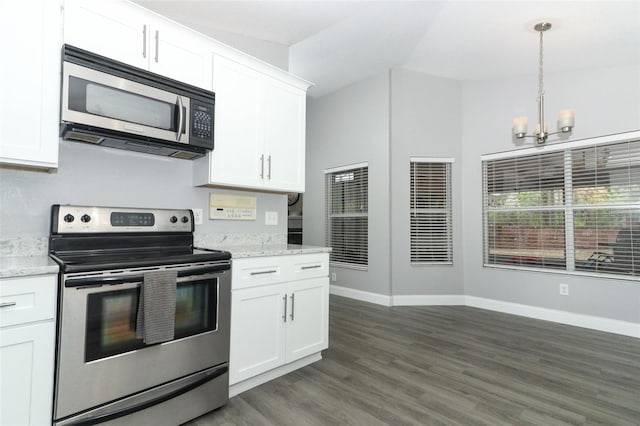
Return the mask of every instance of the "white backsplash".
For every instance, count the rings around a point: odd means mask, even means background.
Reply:
[[[46,256],[48,253],[48,237],[16,237],[18,238],[2,239],[0,241],[0,256],[3,257],[26,256]]]
[[[287,235],[280,233],[242,233],[200,234],[196,233],[194,236],[194,246],[214,249],[219,248],[223,249],[230,246],[263,245],[287,244]]]

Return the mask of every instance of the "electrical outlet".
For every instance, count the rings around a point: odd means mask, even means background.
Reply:
[[[569,295],[569,285],[567,284],[562,283],[560,284],[559,285],[559,291],[560,295],[567,296]]]
[[[334,272],[332,272],[331,275],[331,281],[334,282],[337,280],[337,274]]]
[[[200,225],[203,224],[203,209],[192,209],[194,216],[194,222],[196,225]]]
[[[278,212],[274,211],[265,211],[265,225],[277,225],[278,223]]]

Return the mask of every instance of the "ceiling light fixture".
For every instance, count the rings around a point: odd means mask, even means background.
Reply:
[[[527,135],[527,129],[528,117],[516,117],[513,121],[513,135],[518,139],[522,139],[528,137],[535,138],[536,143],[540,145],[544,144],[549,136],[555,134],[572,132],[575,122],[575,112],[572,110],[564,110],[559,112],[558,124],[559,132],[548,133],[547,126],[544,122],[544,111],[543,58],[543,33],[551,28],[552,24],[548,22],[542,22],[534,25],[534,30],[540,33],[539,67],[539,76],[538,105],[539,118],[534,135]]]

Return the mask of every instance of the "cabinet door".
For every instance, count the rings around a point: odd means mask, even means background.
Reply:
[[[267,157],[267,168],[265,184],[269,189],[292,192],[304,192],[305,158],[305,132],[306,92],[271,77],[265,79],[265,149]]]
[[[232,291],[232,302],[230,352],[230,384],[234,384],[282,365],[285,360],[285,325],[284,321],[286,296],[283,292],[283,285],[269,285],[254,288]]]
[[[145,19],[146,15],[137,6],[121,1],[103,1],[65,0],[64,27],[64,42],[71,45],[147,70],[150,53],[149,48],[149,36],[151,29]]]
[[[328,277],[299,281],[292,283],[288,294],[290,307],[288,320],[286,362],[291,362],[303,357],[319,352],[328,347],[328,305],[329,283]]]
[[[263,132],[262,89],[261,75],[252,69],[222,56],[214,55],[213,66],[213,89],[216,94],[215,129],[214,149],[210,155],[210,183],[242,187],[259,188],[263,185],[261,176],[264,172],[263,146],[264,142]]]
[[[152,30],[149,36],[151,51],[149,67],[150,71],[179,81],[209,90],[213,89],[211,76],[212,68],[211,45],[207,38],[177,24],[156,19],[150,22]]]
[[[50,168],[57,168],[58,156],[59,99],[61,14],[59,2],[46,0],[36,1],[0,1],[0,15],[5,17],[0,28],[0,35],[4,41],[2,51],[4,59],[3,65],[0,69],[0,89],[2,100],[0,104],[0,163],[5,163]]]
[[[52,414],[53,383],[54,369],[54,336],[55,330],[53,321],[49,321],[26,326],[9,328],[0,330],[0,395],[0,425],[40,425],[51,424]]]

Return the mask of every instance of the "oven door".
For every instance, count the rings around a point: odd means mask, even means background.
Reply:
[[[77,275],[63,277],[62,302],[58,347],[55,419],[61,419],[102,404],[133,395],[216,366],[227,367],[229,351],[230,291],[230,270],[220,270],[221,266],[199,266],[178,268],[175,322],[175,339],[169,342],[146,346],[136,335],[135,327],[139,292],[143,277],[142,272],[116,273],[83,276]],[[193,389],[193,379],[187,384]],[[170,392],[177,392],[174,385]],[[131,404],[137,404],[134,397]]]
[[[173,93],[142,84],[90,68],[65,61],[63,65],[62,100],[61,115],[62,121],[75,123],[175,142],[190,143],[188,134],[190,111],[190,99]]]

